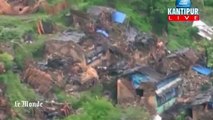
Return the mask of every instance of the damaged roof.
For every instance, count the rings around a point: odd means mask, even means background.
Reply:
[[[202,93],[201,93],[196,96],[195,97],[192,103],[191,104],[192,106],[196,105],[200,105],[204,103],[209,103],[207,102],[213,101],[213,87],[208,90]]]
[[[157,84],[165,80],[171,78],[176,77],[180,74],[179,73],[175,73],[167,75],[160,74],[160,73],[155,70],[151,67],[150,66],[146,66],[141,68],[136,72],[144,73],[143,74],[147,75],[150,80],[150,82],[153,82]]]
[[[139,69],[139,70],[134,73],[133,73],[129,76],[131,76],[130,80],[131,78],[134,87],[137,88],[138,88],[140,84],[149,82],[154,83],[154,84],[156,88],[156,94],[160,95],[172,88],[176,87],[180,84],[182,80],[179,76],[179,72],[167,75],[166,76],[159,73],[155,71],[155,70],[148,66],[147,66]],[[142,75],[139,75],[140,74]]]

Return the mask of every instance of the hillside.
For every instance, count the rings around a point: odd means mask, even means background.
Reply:
[[[123,35],[128,26],[136,28],[138,33],[144,33],[152,35],[166,43],[166,47],[171,53],[181,49],[189,47],[197,51],[207,50],[208,67],[213,67],[213,45],[212,41],[205,40],[196,34],[197,30],[191,27],[193,23],[169,23],[167,20],[167,7],[175,7],[174,1],[170,0],[166,3],[165,0],[91,0],[65,0],[65,2],[61,0],[47,0],[43,7],[39,7],[37,12],[21,15],[1,15],[0,19],[0,106],[6,114],[0,112],[0,119],[10,120],[48,119],[43,116],[54,116],[50,119],[72,120],[150,120],[150,115],[145,108],[134,104],[125,106],[116,104],[117,102],[116,96],[117,86],[116,82],[118,77],[110,74],[111,70],[104,72],[104,66],[100,66],[100,70],[96,67],[86,66],[82,51],[78,49],[79,46],[85,49],[85,56],[90,55],[86,48],[91,44],[97,45],[101,44],[110,51],[105,54],[111,53],[115,56],[111,59],[103,59],[106,65],[110,64],[106,60],[112,62],[112,67],[127,69],[141,62],[134,59],[135,56],[146,55],[150,53],[149,48],[144,50],[151,43],[141,49],[137,49],[134,43],[132,48],[127,45],[128,41],[121,41],[126,38]],[[85,39],[85,41],[95,37],[87,31],[87,23],[93,21],[84,14],[90,8],[95,5],[100,6],[104,6],[118,10],[127,15],[125,23],[119,25],[112,23],[107,23],[108,18],[103,19],[100,28],[106,23],[109,30],[111,39],[98,37],[98,41],[90,43],[84,42],[77,44],[70,42],[48,43],[48,40],[56,39],[58,34],[59,35],[64,31],[71,28],[79,32],[76,39],[84,33],[88,34]],[[200,11],[201,20],[209,25],[213,25],[213,0],[193,0],[193,6],[198,7]],[[18,101],[48,101],[44,109],[17,107],[13,105]],[[38,27],[41,23],[40,19],[46,22],[54,29],[51,34],[42,34],[43,28]],[[53,63],[57,64],[55,68],[51,68],[44,64],[48,58],[53,58],[56,56],[63,59]],[[74,23],[70,17],[75,9],[78,16],[84,16],[75,19],[80,24],[75,28],[72,23]],[[73,89],[81,83],[83,87],[79,91],[67,92],[71,87],[67,84],[74,84],[70,89]],[[68,79],[79,79],[79,75],[83,80],[78,84]],[[66,63],[62,68],[58,67],[61,63]],[[123,60],[129,61],[126,63],[122,64]],[[176,118],[182,120],[181,115]],[[73,52],[70,48],[77,49]],[[5,68],[1,68],[2,63]],[[31,0],[32,4],[36,1]],[[79,71],[83,71],[80,75]],[[55,103],[51,103],[52,99]],[[146,61],[146,65],[149,61],[149,60]],[[33,43],[28,44],[29,41]],[[92,76],[94,78],[88,79]],[[48,80],[53,82],[47,82]],[[103,68],[103,73],[101,67]]]

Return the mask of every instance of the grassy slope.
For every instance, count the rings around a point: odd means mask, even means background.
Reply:
[[[29,31],[33,31],[36,32],[35,29],[36,21],[40,18],[45,18],[49,17],[47,15],[39,14],[33,14],[35,15],[21,16],[1,16],[0,25],[0,42],[12,42],[13,40],[15,47],[17,44],[18,48],[17,46],[15,50],[15,55],[14,57],[17,64],[21,67],[22,67],[24,59],[31,56],[33,52],[34,54],[41,44],[39,43],[42,43],[41,40],[36,41],[35,44],[29,45],[24,45],[19,43],[21,40],[23,34]],[[29,111],[23,108],[19,108],[15,107],[14,106],[15,101],[27,100],[29,101],[38,99],[39,97],[31,88],[27,87],[27,85],[21,83],[20,79],[18,75],[10,71],[2,75],[0,75],[0,83],[5,83],[7,87],[7,89],[6,94],[9,99],[10,104],[13,109],[22,117],[23,117],[25,112],[29,112]],[[10,70],[13,63],[13,62],[8,61],[9,57],[5,58],[5,54],[1,54],[0,60],[3,61],[8,64]],[[42,37],[37,37],[38,39],[42,39]],[[7,61],[4,60],[6,59]],[[24,118],[19,118],[22,119]]]
[[[21,16],[2,16],[1,14],[0,27],[0,41],[7,41],[15,39],[20,39],[25,32],[31,31],[35,31],[36,21],[41,18],[48,18],[48,16],[43,14],[33,14],[35,15]]]
[[[26,109],[25,108],[17,107],[14,106],[16,100],[17,101],[27,100],[29,101],[38,99],[38,95],[31,89],[29,88],[25,85],[21,83],[20,82],[19,76],[18,75],[11,72],[7,72],[6,74],[2,75],[0,75],[0,83],[4,82],[3,83],[7,86],[6,95],[7,98],[8,96],[10,105],[18,114],[20,118],[21,116],[20,120],[24,118],[24,114],[27,112],[29,111],[27,110],[26,112]]]

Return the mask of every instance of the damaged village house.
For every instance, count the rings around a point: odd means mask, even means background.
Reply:
[[[180,50],[174,53],[169,54],[163,57],[162,60],[154,65],[155,67],[151,66],[147,66],[137,67],[131,71],[126,73],[122,77],[118,79],[117,84],[117,100],[119,104],[137,104],[143,106],[148,110],[151,115],[161,114],[163,120],[170,120],[175,119],[175,115],[176,117],[180,111],[177,110],[182,109],[189,110],[189,108],[195,110],[196,107],[186,107],[191,106],[191,102],[195,102],[200,99],[195,100],[194,97],[199,94],[207,94],[208,102],[204,102],[208,105],[208,108],[211,108],[210,101],[211,101],[210,92],[201,92],[201,88],[203,84],[210,83],[209,77],[212,73],[212,70],[201,66],[202,65],[198,65],[202,60],[198,56],[192,49],[186,48],[187,49]],[[194,113],[193,115],[188,112],[187,111],[187,115],[191,117],[194,120],[198,120]],[[203,105],[202,103],[199,103],[198,106]],[[188,89],[190,85],[192,88]],[[209,118],[205,120],[211,120]]]
[[[118,104],[136,103],[147,108],[150,114],[154,116],[161,114],[173,106],[182,95],[182,84],[185,80],[182,76],[183,72],[191,70],[191,66],[195,65],[199,59],[192,49],[184,49],[171,54],[166,50],[163,42],[146,33],[138,32],[135,28],[128,26],[125,20],[126,15],[114,9],[98,6],[93,6],[85,13],[71,9],[70,14],[68,17],[71,24],[76,29],[70,29],[64,32],[59,35],[55,35],[46,41],[45,40],[44,49],[43,61],[26,61],[24,70],[22,76],[22,80],[50,100],[54,100],[57,101],[51,93],[51,92],[55,86],[62,88],[68,93],[73,95],[77,95],[76,93],[89,88],[99,83],[103,82],[102,78],[109,76],[112,70],[117,71],[117,100]],[[73,110],[70,104],[53,102],[47,102],[45,107],[41,110],[36,110],[34,114],[38,114],[38,118],[53,118],[56,116],[66,116],[73,113]],[[41,22],[37,25],[39,34],[53,33],[48,30],[45,32],[46,28],[41,27],[45,27],[44,22],[40,21]],[[4,9],[0,9],[0,12],[7,14]],[[47,25],[47,28],[53,29],[52,25]],[[8,4],[3,0],[2,4]],[[51,12],[49,8],[46,12]]]
[[[128,46],[126,43],[121,41],[124,40],[120,38],[118,39],[114,38],[108,39],[110,34],[103,30],[105,28],[100,28],[100,26],[108,26],[107,24],[113,25],[111,19],[108,19],[107,15],[111,15],[109,13],[99,12],[100,17],[98,18],[106,21],[99,21],[95,24],[90,22],[85,26],[83,23],[87,21],[84,17],[88,17],[90,15],[78,11],[72,10],[73,14],[72,18],[74,19],[73,23],[83,26],[78,30],[71,29],[64,32],[59,35],[54,36],[45,42],[44,47],[44,52],[43,61],[37,61],[29,60],[25,62],[25,67],[22,76],[22,81],[28,84],[38,92],[50,100],[55,99],[51,92],[55,86],[59,87],[63,89],[67,92],[73,95],[77,92],[84,90],[93,86],[97,83],[100,83],[99,74],[96,70],[99,69],[107,70],[108,66],[112,66],[121,58],[116,54],[122,54],[122,48],[118,48],[119,45],[115,45],[118,43],[121,44],[124,48]],[[50,110],[47,115],[47,117],[60,116],[59,112],[52,110]],[[118,34],[124,34],[119,31],[120,27],[117,27]],[[90,29],[96,27],[97,23],[98,30]],[[72,113],[67,111],[64,115],[68,115],[67,113]],[[46,113],[44,109],[42,114]],[[109,26],[109,30],[113,28]],[[121,35],[116,35],[119,37]],[[124,49],[127,51],[129,49]],[[116,27],[116,23],[114,26]],[[102,8],[106,9],[105,7]]]
[[[81,91],[86,90],[97,83],[99,83],[99,76],[95,68],[97,68],[97,65],[104,64],[105,67],[108,60],[110,62],[110,57],[109,50],[106,43],[105,44],[106,39],[103,35],[93,36],[86,36],[84,32],[73,30],[72,29],[64,32],[58,36],[58,35],[55,36],[46,41],[44,45],[44,52],[43,61],[37,61],[27,60],[25,63],[24,73],[23,71],[22,78],[23,82],[27,83],[32,87],[38,92],[44,96],[46,96],[48,100],[53,100],[57,101],[51,93],[54,87],[59,87],[63,89],[68,93],[75,95],[79,94],[74,94]],[[60,106],[59,111],[50,109],[45,110],[50,107],[44,107],[44,111],[37,110],[36,114],[41,114],[38,116],[42,117],[44,113],[46,117],[50,118],[56,116],[66,116],[72,113],[71,110],[73,109],[66,109],[65,112],[60,111]]]

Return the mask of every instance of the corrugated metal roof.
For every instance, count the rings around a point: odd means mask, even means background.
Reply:
[[[161,79],[165,77],[165,76],[157,72],[149,66],[147,66],[142,68],[138,71],[146,75],[150,78],[150,82],[153,82],[158,83],[156,82],[163,80]]]
[[[204,92],[204,93],[199,94],[195,97],[193,103],[192,101],[192,105],[198,105],[209,102],[213,99],[213,88],[208,89],[210,90]]]
[[[179,76],[179,73],[177,73],[171,74],[166,76],[159,73],[155,71],[155,70],[148,66],[144,67],[142,67],[139,71],[135,73],[130,75],[131,77],[130,79],[132,80],[133,84],[134,87],[138,87],[141,84],[146,82],[150,82],[154,84],[156,87],[156,89],[165,89],[163,88],[168,85],[170,87],[167,87],[165,88],[166,90],[162,90],[164,91],[168,91],[167,90],[168,89],[172,88],[176,86],[180,83],[181,79]],[[180,79],[180,80],[177,81],[179,82],[174,82],[176,83],[172,82],[178,79],[176,78],[178,78]],[[175,83],[174,84],[170,85],[171,83]],[[141,75],[138,75],[139,74]]]

